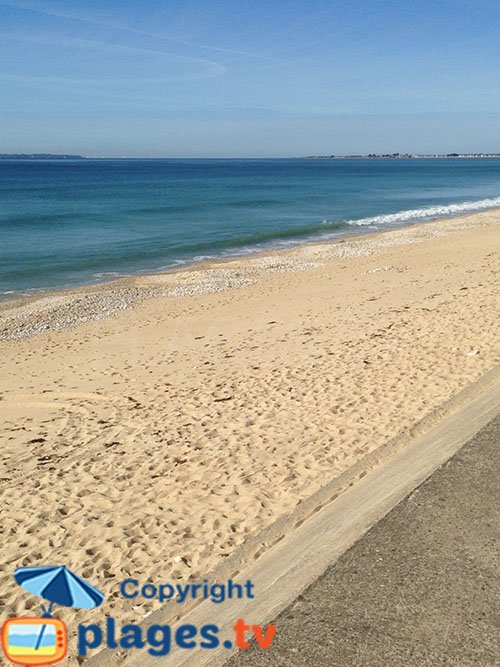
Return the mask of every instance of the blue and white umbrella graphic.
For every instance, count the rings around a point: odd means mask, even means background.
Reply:
[[[88,609],[98,607],[104,601],[105,597],[100,591],[72,572],[64,566],[43,566],[39,567],[21,567],[16,569],[14,576],[15,581],[28,592],[41,597],[50,602],[48,610],[42,605],[43,617],[50,617],[53,605],[57,604],[68,607]],[[44,624],[37,639],[35,649],[39,649],[45,630]]]
[[[27,591],[44,598],[53,604],[55,603],[63,606],[88,609],[97,607],[104,601],[105,597],[100,591],[72,572],[65,566],[42,566],[40,567],[23,567],[16,569],[14,575],[15,581]]]

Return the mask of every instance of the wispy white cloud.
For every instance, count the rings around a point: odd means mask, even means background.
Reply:
[[[17,41],[34,42],[40,44],[71,48],[79,47],[84,49],[89,47],[102,49],[106,51],[137,53],[159,56],[175,63],[195,66],[198,70],[191,72],[182,72],[176,75],[171,73],[167,76],[153,77],[149,80],[158,82],[194,80],[198,79],[211,78],[223,75],[228,69],[219,62],[155,48],[116,43],[97,39],[68,37],[57,35],[39,35],[8,32],[10,33],[0,33],[0,37],[13,39]],[[130,83],[134,80],[138,82],[143,82],[147,80],[142,76],[134,79],[129,77],[123,78],[113,76],[112,78],[83,78],[78,80],[85,84],[96,83]],[[58,77],[42,77],[30,76],[25,78],[32,80],[41,79],[54,82],[59,81],[63,83],[69,80]],[[9,77],[20,80],[24,76],[5,73],[2,78]]]
[[[140,36],[158,39],[182,46],[215,52],[237,55],[266,60],[270,60],[270,58],[262,54],[194,42],[162,33],[153,32],[125,25],[117,22],[104,20],[88,15],[77,14],[42,4],[31,2],[18,2],[11,0],[0,0],[0,5],[14,8],[20,10],[26,10],[49,16],[101,27],[122,31]]]
[[[175,76],[165,77],[151,77],[147,78],[141,77],[129,77],[97,78],[81,77],[75,78],[69,77],[22,75],[4,73],[0,72],[0,80],[25,82],[30,83],[38,83],[45,86],[47,84],[89,86],[104,86],[115,85],[115,86],[136,84],[149,85],[157,85],[171,82],[177,80]],[[181,79],[185,80],[187,76],[182,76]]]

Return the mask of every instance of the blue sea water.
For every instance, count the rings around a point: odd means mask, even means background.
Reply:
[[[38,646],[40,648],[55,647],[56,641],[56,632],[54,626],[49,623],[48,625],[32,624],[15,624],[9,627],[8,632],[8,644],[9,648],[28,648],[33,649]]]
[[[118,160],[33,161],[0,160],[0,299],[41,290],[96,282],[116,276],[173,268],[207,258],[236,255],[303,242],[404,225],[440,217],[500,206],[500,159],[240,160]]]

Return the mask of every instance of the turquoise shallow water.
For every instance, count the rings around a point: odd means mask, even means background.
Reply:
[[[207,258],[236,255],[313,240],[404,225],[440,217],[500,206],[500,159],[446,159],[374,160],[152,160],[0,161],[0,299],[40,290],[95,282],[115,276],[171,268]]]

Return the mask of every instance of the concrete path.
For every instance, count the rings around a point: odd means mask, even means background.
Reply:
[[[276,619],[277,635],[270,650],[258,650],[254,647],[238,654],[225,664],[231,667],[445,667],[459,667],[500,665],[500,416],[485,427],[457,454],[368,532]]]

